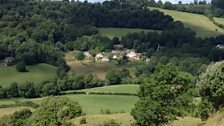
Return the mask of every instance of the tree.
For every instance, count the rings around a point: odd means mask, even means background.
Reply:
[[[20,96],[27,98],[33,98],[37,97],[34,84],[30,82],[26,82],[24,83],[19,85],[19,92]]]
[[[55,84],[51,82],[49,83],[45,83],[42,89],[42,95],[45,96],[54,95],[58,95],[60,91],[59,87]]]
[[[224,98],[223,100],[224,94],[224,81],[223,83],[224,75],[224,61],[223,61],[213,64],[209,65],[205,73],[202,74],[198,83],[199,87],[199,90],[202,97],[212,103],[213,107],[215,111],[218,111],[220,108],[224,103]]]
[[[110,85],[119,84],[121,83],[121,79],[119,75],[120,74],[116,74],[118,73],[114,70],[110,71],[108,71],[106,75],[106,83]]]
[[[27,71],[26,66],[27,65],[23,62],[18,62],[16,66],[17,71],[22,72],[26,72]]]
[[[219,8],[220,8],[224,9],[224,1],[222,0],[212,0],[211,4],[212,2],[212,6],[213,5]]]
[[[183,72],[179,71],[177,68],[172,65],[168,64],[169,65],[163,65],[157,68],[155,72],[152,76],[148,78],[149,80],[144,84],[140,86],[140,90],[139,95],[140,100],[136,103],[134,108],[131,113],[135,120],[136,120],[136,124],[140,126],[158,126],[163,125],[173,120],[182,115],[184,110],[189,107],[192,102],[192,97],[190,91],[190,90],[193,85],[193,78],[190,74]]]
[[[30,122],[31,126],[56,126],[63,125],[66,121],[67,120],[77,117],[81,116],[82,112],[82,109],[80,105],[76,102],[71,101],[69,98],[65,97],[57,96],[59,97],[51,97],[45,98],[41,104],[41,105],[37,110],[32,116]]]
[[[11,83],[8,88],[7,93],[8,97],[11,98],[15,98],[20,96],[19,93],[18,83],[14,82],[15,83]]]

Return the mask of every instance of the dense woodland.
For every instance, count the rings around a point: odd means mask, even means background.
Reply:
[[[101,3],[76,2],[64,0],[60,2],[55,1],[15,0],[0,0],[0,58],[1,60],[7,57],[12,57],[16,60],[12,65],[17,64],[16,67],[20,72],[26,72],[26,65],[32,65],[40,63],[47,63],[58,67],[57,76],[54,81],[46,81],[37,85],[30,82],[19,84],[16,82],[4,87],[0,87],[0,99],[21,97],[32,98],[53,95],[60,95],[62,91],[83,89],[108,85],[133,83],[136,84],[141,84],[140,91],[138,95],[139,99],[131,113],[136,121],[136,125],[141,126],[157,126],[165,124],[181,116],[188,116],[199,117],[205,120],[210,116],[212,112],[217,112],[223,105],[223,66],[223,62],[219,62],[211,65],[207,68],[208,64],[212,62],[216,62],[224,59],[224,51],[215,47],[224,44],[224,36],[220,36],[206,39],[196,37],[196,33],[190,29],[184,27],[181,21],[175,22],[172,17],[164,15],[163,13],[156,10],[150,10],[147,6],[161,7],[166,9],[170,9],[202,14],[207,14],[207,9],[212,16],[223,17],[223,2],[219,0],[213,0],[211,7],[202,2],[197,3],[190,5],[173,5],[167,2],[165,3],[151,1],[121,0],[108,1]],[[128,49],[133,49],[151,59],[148,63],[139,62],[135,64],[134,78],[127,69],[115,70],[109,70],[104,81],[98,79],[92,75],[67,74],[69,68],[63,58],[65,53],[73,50],[99,52],[112,50],[114,44],[121,44]],[[72,103],[68,99],[61,97],[50,97],[41,104],[36,113],[32,114],[32,112],[27,110],[16,113],[9,117],[10,125],[23,126],[28,124],[37,125],[69,125],[65,120],[80,116],[82,112],[81,106],[77,103]],[[137,28],[157,30],[153,32],[132,33],[119,39],[115,38],[111,40],[98,34],[97,27]],[[193,98],[201,97],[203,102],[198,106],[193,105]],[[124,56],[119,65],[131,65]],[[1,125],[8,125],[3,122]]]

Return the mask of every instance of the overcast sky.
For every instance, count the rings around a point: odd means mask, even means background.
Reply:
[[[179,0],[162,0],[163,2],[168,1],[172,2],[173,3],[178,3],[178,1],[181,1]],[[181,0],[183,3],[190,3],[194,1],[195,0]],[[90,2],[101,2],[105,0],[103,0],[87,0]],[[209,2],[210,2],[210,0],[206,0]],[[85,0],[81,0],[79,1],[83,1]],[[155,0],[157,1],[159,0]],[[199,1],[200,1],[201,0],[199,0]]]

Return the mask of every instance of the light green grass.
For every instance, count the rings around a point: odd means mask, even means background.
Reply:
[[[27,66],[28,72],[23,72],[25,73],[19,72],[17,71],[15,67],[16,66],[4,67],[0,67],[0,85],[6,85],[11,83],[14,82],[22,83],[28,81],[36,83],[40,83],[42,81],[54,79],[54,78],[56,75],[56,67],[51,65],[45,64],[37,64],[39,65]]]
[[[65,95],[65,96],[74,101],[75,101],[79,102],[82,107],[84,112],[91,115],[95,114],[99,114],[101,113],[101,109],[104,110],[109,109],[109,110],[114,112],[118,112],[122,111],[126,113],[130,113],[132,108],[133,108],[135,103],[136,103],[138,98],[134,96],[129,96],[111,95]],[[21,98],[17,100],[24,102],[25,101],[31,101],[35,103],[40,104],[42,100],[42,98],[32,99],[27,99]],[[4,103],[7,105],[11,103],[13,104],[14,103],[13,101],[9,99],[10,100],[0,100],[1,105],[4,105]]]
[[[120,38],[127,35],[128,33],[141,32],[141,31],[148,32],[154,32],[157,30],[153,30],[139,29],[123,28],[98,28],[99,32],[102,36],[106,36],[110,38],[111,39],[115,37],[119,37]]]
[[[128,84],[126,85],[120,85],[108,86],[95,88],[87,89],[80,90],[78,91],[87,92],[94,92],[109,93],[126,93],[137,94],[137,93],[139,89],[139,85]]]
[[[85,112],[88,114],[99,114],[101,110],[109,109],[111,111],[118,111],[116,112],[123,111],[127,113],[130,113],[132,108],[133,108],[135,103],[136,103],[138,98],[134,96],[128,96],[110,95],[67,95],[66,97],[70,98],[71,100],[78,101],[81,105],[83,108],[84,112]]]
[[[169,15],[173,17],[175,21],[179,21],[183,22],[185,26],[195,31],[196,32],[198,37],[204,37],[202,38],[209,37],[213,37],[224,34],[224,30],[220,28],[211,22],[206,16],[197,14],[190,13],[184,12],[180,12],[171,10],[167,10],[158,8],[152,8],[150,9],[155,9],[165,13],[167,15]]]
[[[224,25],[224,18],[214,18],[217,23]]]

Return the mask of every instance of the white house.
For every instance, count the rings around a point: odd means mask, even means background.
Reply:
[[[126,55],[130,61],[136,60],[140,60],[141,54],[139,53],[134,52],[136,51],[129,51],[131,52],[127,53],[127,55]]]

